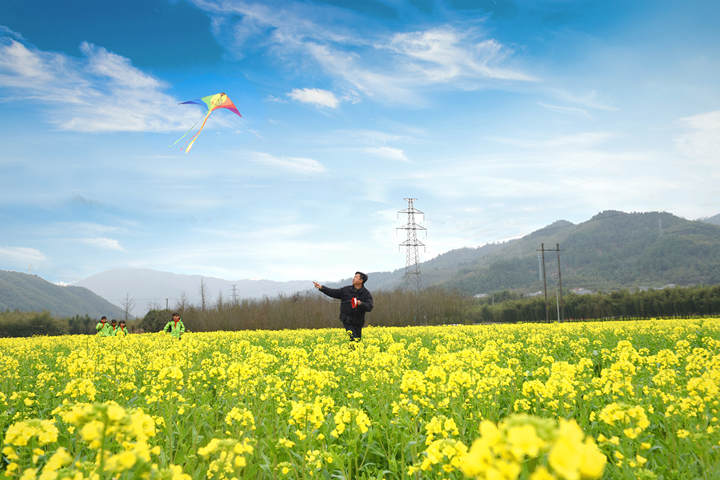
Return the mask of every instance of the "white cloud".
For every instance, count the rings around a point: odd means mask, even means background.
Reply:
[[[594,147],[616,136],[610,132],[596,131],[589,132],[580,132],[556,136],[543,139],[518,138],[514,137],[490,137],[491,140],[516,147],[530,149],[556,149],[568,147],[579,148],[585,148]]]
[[[309,5],[299,2],[283,2],[278,5],[269,5],[265,2],[222,0],[194,0],[197,5],[211,14],[216,35],[229,51],[240,55],[251,45],[266,49],[294,67],[315,68],[319,65],[324,71],[349,89],[350,99],[361,95],[395,103],[418,103],[422,101],[421,91],[431,88],[473,90],[503,83],[537,81],[535,77],[511,66],[512,50],[474,27],[462,27],[443,25],[401,33],[391,33],[374,30],[359,31],[357,26],[365,24],[365,19],[345,9],[324,5]],[[326,21],[327,17],[335,20],[331,26]]]
[[[270,166],[305,174],[321,173],[325,171],[325,167],[319,162],[313,159],[297,157],[277,157],[267,153],[259,152],[256,152],[253,157],[254,161]]]
[[[91,238],[84,238],[79,240],[83,243],[102,249],[120,251],[124,251],[124,248],[120,244],[118,240],[113,239],[105,237],[95,237]]]
[[[328,74],[345,82],[367,97],[383,99],[395,103],[421,103],[421,98],[416,89],[422,87],[418,82],[418,78],[397,71],[393,72],[390,68],[382,68],[379,72],[376,65],[375,67],[360,65],[360,55],[327,45],[311,43],[304,46],[304,52],[310,55]],[[366,58],[372,56],[367,54]]]
[[[391,147],[384,146],[382,147],[370,147],[365,149],[366,152],[379,157],[396,161],[408,162],[409,161],[406,155],[402,149]]]
[[[257,240],[252,234],[239,250],[238,241],[232,237],[218,241],[205,241],[201,244],[187,244],[179,248],[163,248],[161,252],[148,252],[150,256],[146,260],[137,262],[135,266],[176,272],[217,275],[226,278],[265,278],[280,281],[285,281],[311,278],[319,281],[339,279],[354,271],[351,264],[358,251],[351,245],[330,240],[315,240],[279,237],[267,237]]]
[[[378,45],[378,48],[387,48],[408,60],[415,60],[419,62],[409,64],[407,68],[421,74],[424,80],[433,83],[442,83],[464,78],[528,81],[537,81],[533,76],[498,66],[511,52],[497,41],[493,39],[478,39],[472,30],[462,31],[446,26],[426,30],[395,34],[387,43]]]
[[[586,118],[590,118],[589,112],[585,109],[577,107],[565,106],[543,103],[545,102],[538,102],[538,105],[549,110],[561,113],[571,114],[578,115],[582,116]]]
[[[162,132],[184,129],[196,119],[195,112],[178,107],[178,100],[165,93],[166,84],[133,66],[129,59],[113,53],[99,46],[84,42],[79,46],[83,56],[74,57],[58,53],[43,51],[24,43],[15,35],[0,31],[0,87],[13,95],[5,99],[12,102],[14,97],[21,97],[23,101],[37,102],[46,112],[50,122],[60,129],[85,132],[147,131]]]
[[[286,95],[293,99],[300,102],[313,104],[319,106],[331,108],[337,108],[339,101],[332,92],[325,90],[313,88],[305,88],[301,89],[294,89]]]
[[[77,221],[75,222],[58,222],[48,225],[46,234],[51,235],[60,235],[67,232],[72,232],[77,235],[83,235],[94,236],[123,231],[127,231],[127,228],[116,225],[109,225],[90,222]]]
[[[696,161],[717,166],[720,160],[720,110],[709,112],[679,119],[681,124],[688,131],[680,135],[675,138],[675,144],[680,153]]]
[[[555,98],[565,102],[573,104],[577,106],[582,107],[581,110],[586,109],[606,111],[618,111],[618,108],[601,99],[600,96],[596,90],[592,90],[586,93],[580,94],[565,90],[555,88],[550,90],[549,94]],[[563,107],[569,110],[579,107]],[[557,108],[564,108],[562,107],[556,107]]]
[[[392,133],[384,131],[363,129],[347,130],[336,130],[331,133],[332,138],[336,138],[341,137],[343,142],[351,141],[360,143],[371,144],[384,144],[396,142],[412,142],[416,141],[418,137],[426,136],[427,132],[424,129],[414,128],[403,124],[403,128],[408,131],[405,133]]]
[[[88,58],[87,71],[94,74],[107,79],[123,88],[134,89],[158,89],[164,87],[163,83],[133,67],[129,59],[110,52],[103,48],[94,45],[84,41],[80,46],[80,50]]]
[[[0,258],[10,262],[20,262],[24,263],[31,262],[40,262],[46,260],[46,256],[37,249],[25,247],[0,247]]]

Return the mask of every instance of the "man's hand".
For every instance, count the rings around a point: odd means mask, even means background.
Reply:
[[[322,284],[321,286],[318,282],[313,281],[314,287],[318,289],[321,289],[322,288]]]
[[[358,299],[355,297],[354,296],[351,300],[351,306],[353,309],[360,305],[362,302]]]

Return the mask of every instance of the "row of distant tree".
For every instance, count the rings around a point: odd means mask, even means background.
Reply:
[[[582,295],[563,295],[562,300],[554,294],[549,295],[547,306],[549,319],[555,322],[558,318],[558,310],[564,320],[606,319],[625,318],[678,317],[703,316],[720,314],[720,285],[710,286],[681,287],[632,292],[626,290]],[[512,323],[519,322],[543,322],[546,318],[546,304],[543,296],[537,297],[523,298],[512,292],[506,291],[481,300],[469,309],[468,319],[474,323],[497,322]]]
[[[98,319],[94,319],[88,316],[76,316],[68,318],[57,318],[52,316],[47,312],[24,312],[12,311],[8,312],[0,313],[0,337],[21,337],[37,335],[89,334],[95,333],[95,329]]]
[[[500,292],[491,298],[476,299],[438,288],[429,288],[419,292],[400,290],[387,292],[381,291],[374,293],[375,309],[365,317],[368,324],[379,326],[394,326],[484,323],[544,322],[546,317],[546,305],[543,297],[524,298],[512,292]],[[340,326],[337,302],[314,292],[267,299],[215,304],[212,308],[183,304],[175,306],[189,331],[212,331],[223,330],[325,328]],[[639,292],[620,291],[585,295],[565,294],[561,305],[556,304],[554,295],[549,301],[548,307],[550,321],[557,320],[558,306],[564,320],[700,316],[720,314],[720,285],[714,286],[677,288]],[[0,312],[0,337],[16,337],[36,335],[93,334],[98,320],[87,316],[77,316],[69,318],[54,318],[48,313]],[[144,318],[128,322],[131,333],[160,331],[170,318],[172,311],[164,310],[150,310]]]

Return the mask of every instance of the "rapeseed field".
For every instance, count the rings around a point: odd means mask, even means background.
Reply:
[[[216,479],[253,478],[414,479],[418,478],[535,480],[720,478],[720,326],[719,319],[623,322],[384,328],[367,328],[360,343],[351,343],[340,329],[188,333],[180,340],[165,334],[131,335],[123,338],[79,336],[0,339],[0,479]]]

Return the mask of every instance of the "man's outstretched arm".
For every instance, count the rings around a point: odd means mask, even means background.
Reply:
[[[313,282],[314,286],[326,295],[335,298],[340,299],[342,298],[342,294],[341,289],[334,289],[323,286],[316,282]]]

